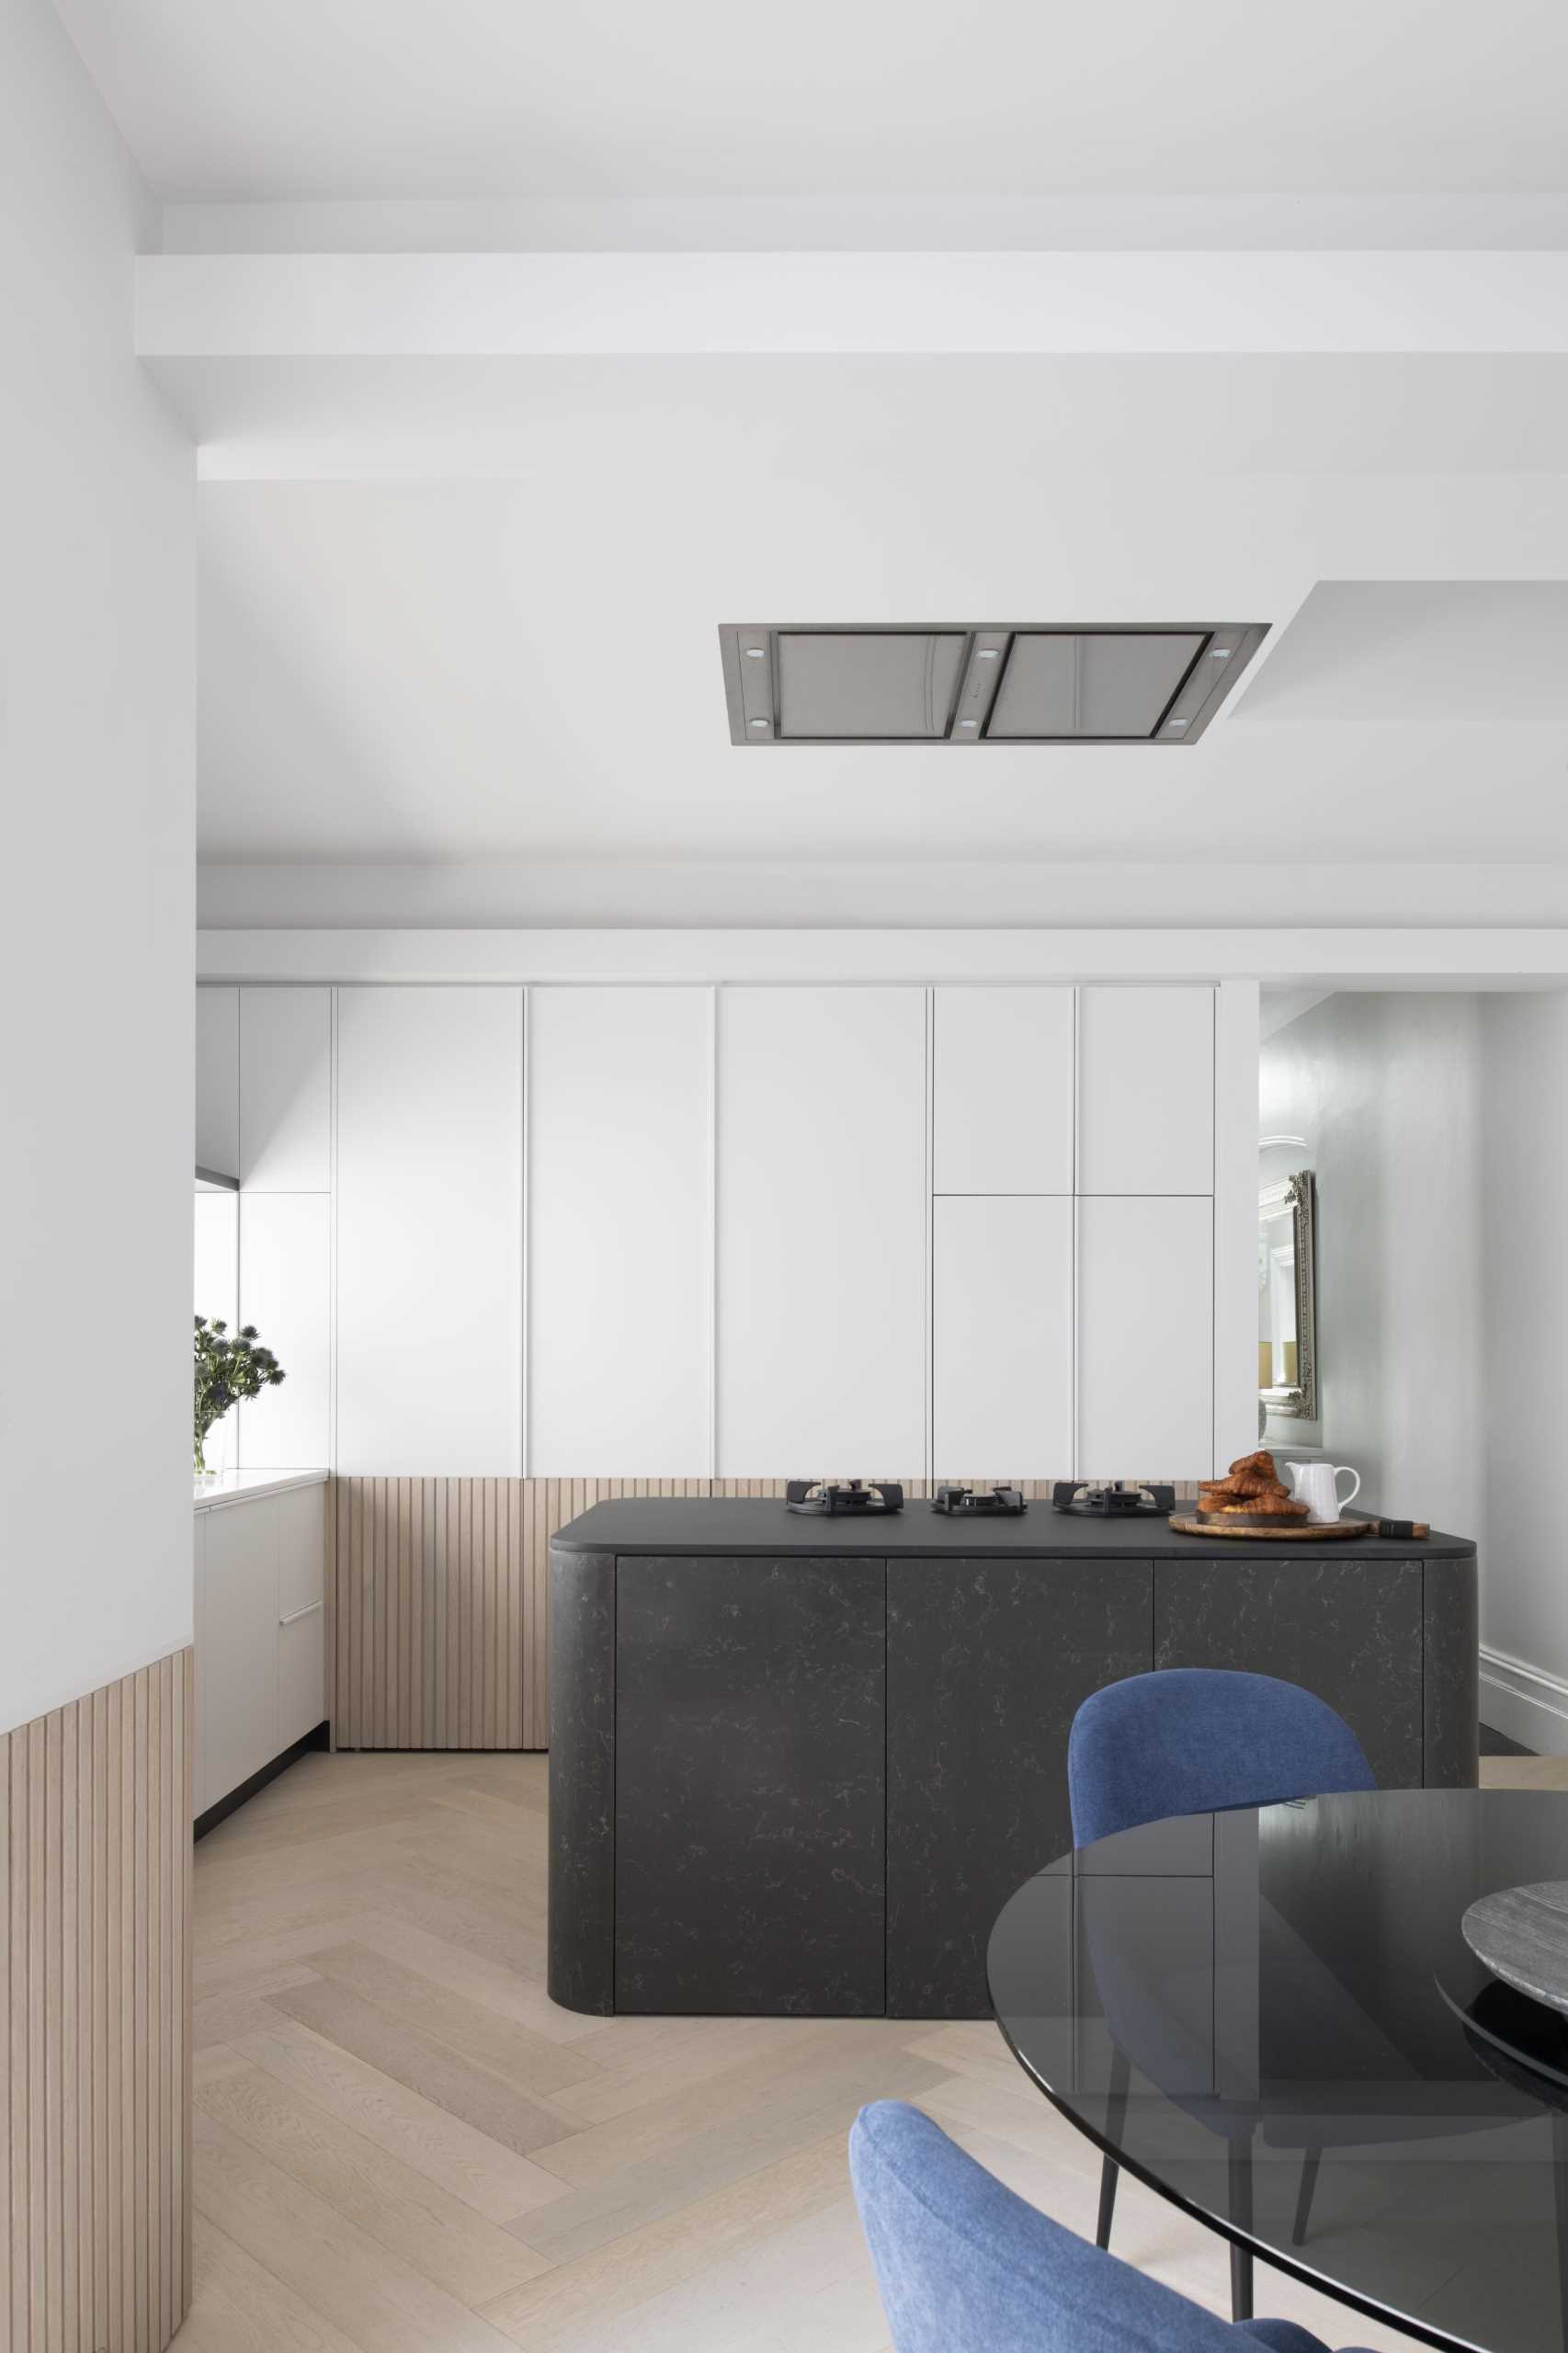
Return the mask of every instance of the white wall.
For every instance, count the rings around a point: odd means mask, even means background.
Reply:
[[[155,241],[151,206],[48,0],[9,0],[0,20],[0,740],[6,887],[0,940],[0,1494],[4,1498],[0,1728],[14,1725],[186,1643],[191,1635],[190,1347],[194,861],[194,464],[191,451],[131,358],[131,254]]]
[[[1260,1134],[1300,1134],[1306,1144],[1282,1160],[1316,1170],[1319,1195],[1318,1326],[1321,1421],[1316,1427],[1271,1417],[1267,1440],[1283,1461],[1305,1440],[1362,1472],[1362,1501],[1392,1516],[1417,1518],[1465,1536],[1483,1531],[1483,1431],[1488,1404],[1482,1345],[1483,1298],[1481,1080],[1482,999],[1469,995],[1335,994],[1264,1041],[1260,1067]]]

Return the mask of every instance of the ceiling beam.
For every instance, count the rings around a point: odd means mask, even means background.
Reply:
[[[1356,988],[1511,989],[1568,985],[1568,928],[1417,928],[1401,930],[1300,927],[911,929],[659,929],[376,930],[372,929],[198,930],[197,975],[200,981],[251,983],[650,983],[937,982],[1253,979]]]
[[[1375,251],[1371,252],[917,252],[344,254],[160,254],[136,262],[136,347],[143,359],[492,358],[584,355],[1568,354],[1568,252]]]

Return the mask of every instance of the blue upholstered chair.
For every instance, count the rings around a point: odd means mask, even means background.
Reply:
[[[1378,1787],[1363,1751],[1348,1726],[1324,1700],[1297,1686],[1266,1676],[1226,1670],[1169,1669],[1127,1678],[1096,1691],[1075,1713],[1069,1738],[1068,1778],[1074,1845],[1080,1847],[1153,1821]],[[1118,2174],[1116,2161],[1104,2158],[1096,2245],[1108,2248]],[[1304,2237],[1321,2150],[1306,2146],[1293,2237]],[[1251,2309],[1251,2254],[1232,2247],[1233,2294],[1238,2320]],[[1113,2057],[1110,2109],[1125,2109],[1130,2077],[1129,2060],[1119,2045]],[[1233,2196],[1250,2198],[1244,2169],[1233,2165]],[[1251,2131],[1234,2114],[1216,2119],[1216,2129]]]
[[[1344,1721],[1316,1695],[1271,1677],[1226,1670],[1167,1669],[1128,1678],[1100,1689],[1079,1708],[1070,1731],[1068,1776],[1074,1845],[1081,1846],[1152,1821],[1378,1787],[1360,1745]]]
[[[1028,2205],[964,2153],[929,2119],[903,2103],[881,2102],[862,2109],[851,2131],[848,2150],[855,2189],[896,2353],[1239,2353],[1258,2343],[1278,2353],[1326,2353],[1319,2339],[1293,2324],[1274,2319],[1226,2324],[1166,2287],[1096,2248]]]

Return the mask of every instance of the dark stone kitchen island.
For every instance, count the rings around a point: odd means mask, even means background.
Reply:
[[[1176,1534],[1163,1520],[1068,1518],[1038,1502],[1021,1518],[947,1518],[914,1499],[896,1516],[800,1518],[777,1501],[652,1498],[598,1503],[551,1542],[550,1993],[562,2006],[592,2013],[988,2017],[983,1953],[995,1915],[1020,1882],[1070,1850],[1065,1744],[1075,1708],[1104,1684],[1155,1667],[1219,1666],[1270,1673],[1312,1688],[1347,1719],[1383,1787],[1474,1785],[1478,1773],[1476,1548],[1448,1536],[1248,1544]]]

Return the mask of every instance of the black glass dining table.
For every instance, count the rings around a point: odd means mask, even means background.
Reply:
[[[1065,1856],[1022,1884],[998,1916],[988,1947],[989,1986],[998,2024],[1020,2063],[1049,2099],[1121,2167],[1253,2256],[1432,2346],[1494,2353],[1568,2353],[1568,2018],[1501,1983],[1474,1957],[1460,1928],[1466,1910],[1483,1894],[1568,1878],[1568,1795],[1540,1790],[1415,1790],[1330,1797],[1151,1824]]]

